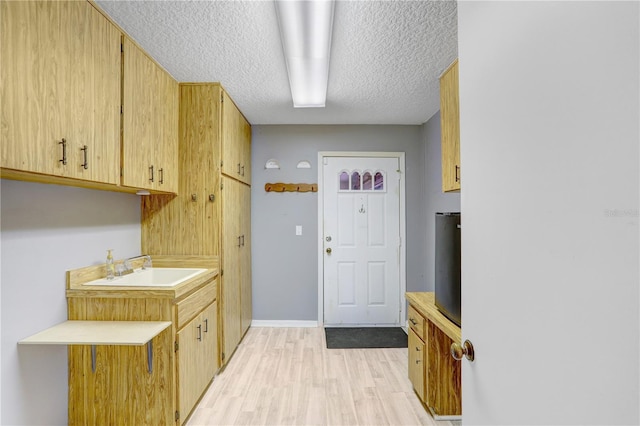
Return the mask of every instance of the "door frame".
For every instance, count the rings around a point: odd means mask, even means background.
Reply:
[[[400,313],[398,326],[405,327],[406,310],[404,301],[404,297],[406,290],[406,212],[405,193],[406,189],[405,168],[405,152],[373,152],[365,151],[361,152],[353,151],[319,151],[318,154],[318,226],[317,230],[318,236],[318,247],[317,251],[318,265],[318,327],[324,327],[324,246],[323,233],[324,218],[323,214],[324,210],[324,191],[323,184],[324,180],[323,167],[325,157],[362,157],[397,158],[400,172],[399,193],[400,198],[399,203],[399,230],[400,234],[399,273],[399,299]]]

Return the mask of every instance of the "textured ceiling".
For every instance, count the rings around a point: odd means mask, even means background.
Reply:
[[[340,0],[336,1],[326,108],[293,109],[273,1],[112,1],[96,0],[97,4],[179,82],[220,82],[252,124],[422,124],[439,110],[438,76],[457,57],[457,10],[455,1],[350,1]]]

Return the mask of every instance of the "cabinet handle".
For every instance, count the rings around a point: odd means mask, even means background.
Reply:
[[[164,175],[163,172],[163,168],[160,168],[159,171],[160,178],[159,181],[160,184],[163,184],[163,179]]]
[[[245,245],[245,235],[242,235],[241,237],[242,243],[243,248]]]
[[[65,138],[62,138],[61,142],[59,142],[59,145],[62,145],[62,159],[58,160],[64,165],[67,165],[67,152],[66,147],[67,149],[67,143]]]
[[[237,165],[237,173],[240,174],[241,174],[241,165],[239,162]]]
[[[198,335],[197,339],[198,341],[202,341],[202,325],[198,325],[197,327],[198,331]]]
[[[81,147],[81,151],[83,151],[83,157],[84,161],[82,165],[82,166],[85,170],[88,169],[88,149],[87,145],[84,145],[82,149]]]
[[[210,202],[214,202],[215,199],[215,195],[213,194],[209,194],[209,198],[208,196]]]
[[[455,168],[455,182],[460,182],[460,177],[459,173],[460,169],[460,166],[456,165]]]
[[[238,238],[238,243],[237,247],[241,247],[241,236],[236,237]]]
[[[421,361],[422,360],[416,360],[416,364],[419,364]]]
[[[242,171],[241,175],[244,176],[245,176],[245,167],[244,165],[241,167]]]
[[[414,325],[417,325],[417,321],[414,320],[416,319],[410,318],[409,317],[409,321]]]
[[[416,347],[416,351],[418,351],[419,353],[420,349],[419,347],[418,347]]]
[[[150,174],[149,182],[154,182],[154,167],[152,164],[149,168]]]
[[[205,325],[205,329],[204,332],[207,333],[208,331],[208,319],[205,319],[204,321]]]

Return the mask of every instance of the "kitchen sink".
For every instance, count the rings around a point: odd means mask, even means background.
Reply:
[[[145,269],[137,269],[132,273],[121,276],[116,276],[114,279],[108,280],[104,278],[85,283],[84,285],[97,286],[116,286],[139,287],[173,287],[194,277],[206,271],[208,269],[194,268],[149,268]]]

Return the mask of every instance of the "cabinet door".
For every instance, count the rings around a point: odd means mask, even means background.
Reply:
[[[251,264],[251,188],[247,185],[240,185],[241,191],[241,202],[239,206],[242,221],[241,232],[242,243],[240,256],[241,291],[241,324],[242,336],[247,331],[251,324],[252,318],[252,287]]]
[[[202,374],[205,382],[205,386],[212,380],[218,368],[218,350],[217,327],[217,300],[202,312],[203,329],[203,370]]]
[[[70,62],[66,50],[68,46],[68,24],[67,5],[61,2],[32,2],[2,1],[0,5],[1,33],[0,39],[2,56],[0,91],[2,121],[1,132],[2,167],[62,176],[68,168],[59,161],[62,157],[62,140],[66,124],[62,120],[68,94],[64,76],[69,72]]]
[[[223,185],[222,196],[222,237],[221,260],[223,274],[221,278],[222,327],[223,331],[223,364],[227,361],[235,349],[241,338],[240,269],[240,251],[242,241],[239,222],[240,213],[238,209],[241,201],[240,190],[241,182],[223,176],[222,181]]]
[[[179,346],[177,353],[178,379],[178,410],[184,420],[200,397],[202,393],[204,380],[202,366],[204,364],[203,345],[203,316],[200,314],[187,324],[182,330],[177,333],[177,339]]]
[[[178,85],[166,72],[157,66],[155,70],[156,80],[156,85],[154,105],[154,117],[158,122],[154,129],[153,141],[156,141],[153,162],[157,164],[158,174],[154,187],[159,190],[167,192],[178,192],[178,96],[179,92]]]
[[[123,129],[122,184],[126,186],[169,192],[176,192],[178,183],[177,168],[178,160],[178,131],[178,85],[166,72],[157,65],[140,49],[132,41],[125,37],[123,44],[124,55],[123,90]]]
[[[153,121],[153,84],[155,77],[155,64],[126,36],[123,41],[123,103],[122,184],[131,187],[153,189],[155,180],[157,176],[157,166],[153,164],[154,145],[152,141],[154,136]]]
[[[0,90],[2,117],[0,142],[2,153],[1,165],[6,168],[108,183],[117,183],[120,139],[120,32],[87,2],[19,2],[3,1],[0,5],[2,60]]]
[[[442,76],[440,80],[441,112],[442,183],[443,187],[443,192],[460,190],[460,149],[459,144],[460,140],[459,121],[458,64],[457,59],[446,72]]]
[[[250,184],[251,180],[251,126],[228,95],[222,91],[222,111],[221,118],[222,122],[221,129],[222,140],[221,153],[222,165],[221,169],[222,173],[246,183]]]
[[[70,166],[70,176],[80,179],[115,184],[119,183],[120,140],[121,68],[121,33],[94,8],[87,2],[68,2],[71,16],[69,53],[72,59],[69,75],[69,95],[67,127],[65,133],[69,144],[68,151]]]
[[[240,180],[248,184],[251,184],[251,127],[249,123],[238,109],[240,128],[240,134],[239,136],[240,140],[242,155],[240,156],[242,164],[241,170],[242,174]]]
[[[431,322],[427,321],[428,325],[427,350],[428,363],[427,382],[427,404],[436,415],[461,415],[462,411],[461,404],[461,362],[454,359],[450,354],[450,347],[453,342],[449,337]]]
[[[240,127],[240,115],[234,103],[223,90],[221,96],[222,109],[221,120],[221,170],[223,174],[238,179],[241,177],[241,171],[242,161],[240,157],[240,136],[238,130]]]
[[[425,401],[426,388],[425,377],[425,367],[427,359],[426,358],[425,344],[416,334],[413,329],[410,328],[408,338],[408,361],[409,363],[408,368],[409,378],[416,393],[423,402]]]

